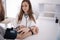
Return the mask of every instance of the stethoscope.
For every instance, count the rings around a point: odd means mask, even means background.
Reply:
[[[29,18],[28,14],[24,14],[24,16],[26,19],[26,27],[28,27],[27,24],[28,23],[27,20],[28,16]],[[31,25],[31,21],[29,25],[30,26]]]

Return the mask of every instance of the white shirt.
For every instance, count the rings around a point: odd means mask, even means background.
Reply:
[[[18,26],[22,25],[26,26],[26,20],[27,22],[27,27],[36,26],[36,24],[33,20],[29,20],[29,17],[27,17],[27,21],[24,15],[23,16],[22,21],[17,24],[17,17],[16,20],[15,19],[13,23],[12,21],[12,27],[16,28]],[[36,22],[36,17],[37,16],[33,15],[35,19]]]

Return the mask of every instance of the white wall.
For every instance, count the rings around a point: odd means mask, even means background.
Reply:
[[[6,6],[7,10],[7,16],[10,17],[16,17],[16,16],[18,13],[20,9],[21,8],[19,8],[22,0],[6,0],[6,2],[7,8]]]
[[[60,0],[39,0],[39,3],[51,3],[56,4],[60,4]]]

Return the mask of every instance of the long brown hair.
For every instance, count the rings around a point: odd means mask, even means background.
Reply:
[[[5,13],[4,8],[2,2],[2,0],[0,0],[0,10],[1,8],[0,13],[0,22],[4,20],[5,18]]]
[[[23,0],[22,3],[25,2],[27,2],[29,5],[28,15],[30,20],[33,20],[35,23],[35,20],[33,16],[33,13],[31,4],[29,0]],[[22,4],[21,3],[21,8],[20,12],[18,16],[18,21],[21,21],[23,16],[24,12],[22,8]]]

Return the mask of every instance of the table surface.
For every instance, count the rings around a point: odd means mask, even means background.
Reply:
[[[59,24],[55,23],[55,18],[40,17],[39,19],[37,19],[37,25],[39,29],[39,33],[36,35],[31,36],[24,39],[24,40],[33,40],[34,39],[34,40],[56,40],[57,37],[57,31],[58,31],[58,29],[60,26]],[[8,21],[10,21],[8,20]],[[10,18],[11,19],[11,18]],[[12,20],[11,21],[12,21]]]
[[[38,24],[39,31],[38,35],[34,35],[29,37],[23,40],[56,40],[57,38],[57,33],[59,25],[60,24],[56,24],[54,20],[55,20],[55,18],[51,18],[41,17],[37,20],[37,26]]]

